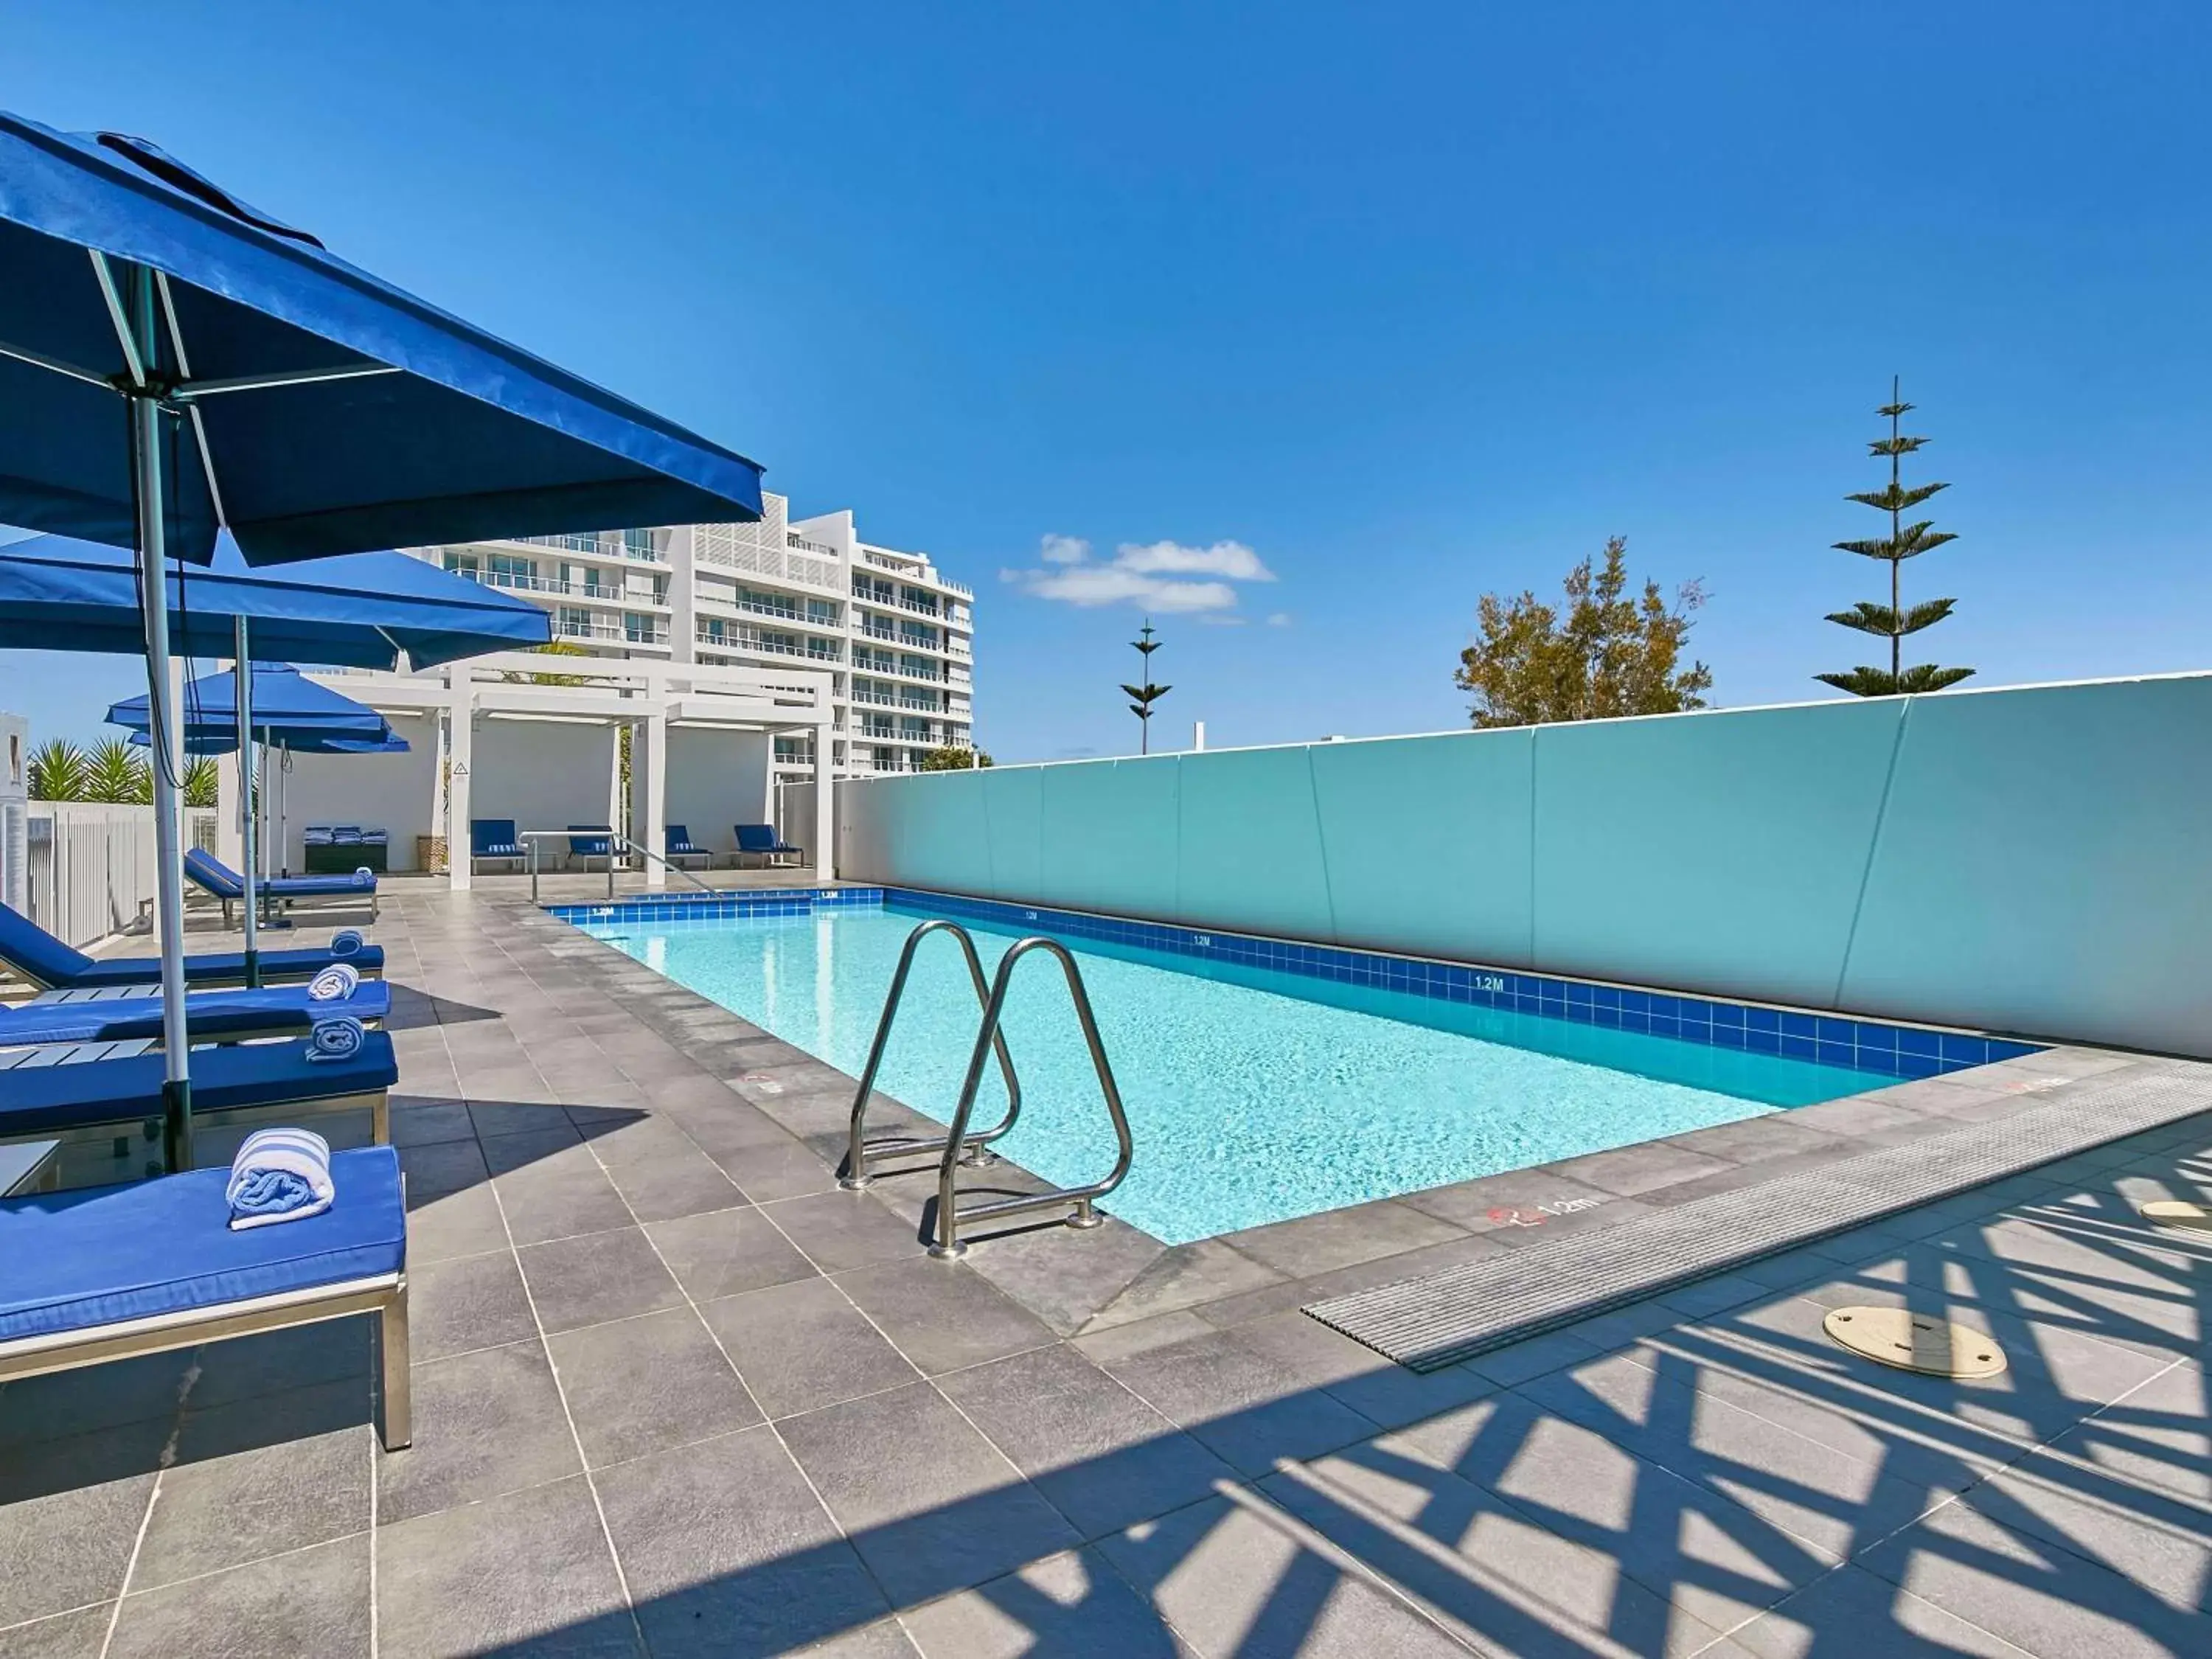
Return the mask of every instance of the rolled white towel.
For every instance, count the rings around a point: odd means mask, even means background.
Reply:
[[[374,872],[369,866],[356,866],[354,876],[357,883],[367,885],[373,885],[374,882]]]
[[[351,995],[361,982],[358,972],[349,964],[339,961],[325,968],[316,974],[309,984],[308,992],[311,1000],[343,1000]]]
[[[310,1131],[292,1127],[257,1130],[244,1141],[234,1160],[226,1190],[232,1230],[247,1229],[305,1218],[329,1209],[334,1199],[330,1148],[322,1137]]]
[[[330,955],[335,957],[344,957],[357,954],[363,947],[366,942],[362,934],[356,929],[344,928],[334,933],[327,947]]]
[[[326,1062],[349,1060],[359,1054],[365,1042],[366,1032],[362,1022],[349,1016],[341,1016],[313,1023],[308,1034],[307,1060],[311,1062]]]

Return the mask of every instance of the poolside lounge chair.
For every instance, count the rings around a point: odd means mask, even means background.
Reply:
[[[691,842],[686,824],[668,824],[665,830],[665,855],[671,864],[679,864],[685,859],[698,858],[711,866],[714,855],[711,850]]]
[[[470,825],[471,865],[484,862],[510,862],[519,866],[526,861],[528,853],[518,839],[514,819],[472,819]]]
[[[377,916],[377,882],[374,874],[356,874],[269,878],[258,880],[255,890],[265,914],[305,903],[331,904],[368,902],[372,921]],[[230,923],[232,904],[243,902],[246,892],[242,877],[204,851],[196,848],[184,854],[184,874],[221,902],[225,926]]]
[[[764,865],[773,865],[787,855],[793,864],[804,861],[804,848],[786,844],[774,826],[763,824],[734,825],[738,861],[750,856],[760,856]]]
[[[326,1212],[283,1224],[230,1231],[224,1167],[195,1170],[137,1183],[0,1200],[0,1382],[349,1316],[377,1315],[380,1361],[379,1437],[388,1452],[411,1441],[404,1190],[395,1151],[380,1146],[336,1152],[330,1165],[337,1198]]]
[[[0,963],[41,989],[73,989],[100,987],[142,986],[152,994],[161,981],[159,959],[142,957],[96,959],[77,951],[10,908],[0,904]],[[325,948],[259,952],[258,963],[264,982],[305,981],[341,959],[366,979],[381,979],[386,956],[381,947],[366,945],[343,957]],[[243,953],[208,953],[185,957],[186,982],[197,988],[243,984],[246,975]]]
[[[385,981],[362,981],[349,997],[313,1000],[302,986],[192,992],[186,1000],[187,1034],[193,1042],[240,1042],[251,1037],[295,1035],[319,1020],[348,1015],[368,1025],[380,1024],[390,1012],[390,987]],[[106,997],[73,992],[51,992],[28,1003],[0,1009],[0,1047],[136,1040],[159,1040],[162,1033],[161,1001],[158,995]]]
[[[570,831],[597,832],[582,834],[572,833],[568,837],[569,860],[579,860],[588,869],[590,860],[595,858],[607,860],[611,867],[613,856],[611,827],[604,825],[573,824],[567,826]]]
[[[196,1052],[192,1070],[192,1109],[195,1121],[216,1124],[281,1118],[291,1120],[367,1109],[376,1143],[390,1144],[389,1092],[399,1076],[392,1037],[380,1031],[368,1033],[359,1052],[344,1059],[308,1061],[307,1042],[295,1041],[243,1044]],[[163,1060],[152,1051],[135,1055],[65,1064],[19,1066],[0,1072],[0,1141],[34,1136],[75,1143],[113,1142],[116,1159],[129,1158],[128,1127],[138,1125],[144,1143],[157,1146],[161,1139]],[[118,1167],[108,1178],[125,1178],[131,1171]]]

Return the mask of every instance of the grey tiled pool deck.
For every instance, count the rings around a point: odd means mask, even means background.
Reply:
[[[1048,1226],[981,1242],[962,1264],[922,1255],[923,1176],[843,1194],[833,1179],[850,1081],[533,909],[514,882],[463,895],[396,880],[375,938],[389,950],[403,1079],[393,1121],[410,1184],[416,1438],[402,1454],[375,1449],[367,1322],[350,1321],[0,1388],[0,1656],[368,1654],[1307,1655],[2189,1655],[2212,1653],[2212,1457],[2203,1305],[2212,1238],[2149,1230],[2132,1207],[2150,1197],[2212,1198],[2212,1115],[2191,1119],[1425,1376],[1402,1370],[1298,1312],[1301,1305],[1955,1127],[2136,1077],[2207,1074],[2185,1062],[2070,1050],[1170,1249],[1117,1223],[1087,1234]],[[1954,1384],[1869,1366],[1826,1342],[1827,1307],[1908,1301],[1991,1333],[2011,1367],[1989,1382]],[[547,900],[604,892],[603,878],[554,878]]]

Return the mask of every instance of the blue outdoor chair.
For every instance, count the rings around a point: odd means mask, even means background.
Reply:
[[[377,1316],[380,1370],[379,1439],[391,1451],[410,1441],[405,1211],[397,1155],[388,1146],[336,1152],[330,1164],[336,1200],[325,1212],[279,1224],[232,1231],[225,1194],[228,1168],[196,1170],[151,1181],[0,1200],[0,1258],[9,1268],[0,1285],[0,1382],[349,1316]]]
[[[610,826],[572,823],[566,827],[571,831],[598,832],[583,834],[571,833],[568,837],[569,860],[581,862],[587,870],[590,860],[596,858],[607,861],[611,868],[613,851]]]
[[[391,987],[386,981],[363,981],[349,997],[313,999],[303,986],[190,992],[186,999],[187,1038],[197,1043],[305,1033],[315,1022],[345,1015],[371,1025],[380,1024],[390,1014]],[[82,997],[72,993],[50,993],[28,1003],[0,1008],[0,1047],[160,1039],[163,1034],[162,999],[150,990],[145,996]]]
[[[526,860],[527,853],[518,839],[514,819],[471,819],[470,823],[471,865],[489,861],[508,861],[519,866]]]
[[[714,855],[709,848],[694,843],[690,837],[687,825],[669,823],[665,829],[665,855],[672,864],[678,864],[686,858],[696,858],[703,860],[711,867]]]
[[[195,1121],[228,1124],[367,1109],[374,1142],[390,1143],[389,1093],[399,1077],[392,1037],[380,1031],[367,1033],[359,1052],[342,1059],[307,1060],[307,1043],[299,1041],[249,1043],[202,1049],[192,1056],[192,1109]],[[131,1178],[131,1127],[138,1128],[140,1142],[157,1155],[162,1133],[163,1057],[152,1051],[123,1057],[43,1066],[19,1066],[0,1073],[0,1141],[34,1136],[82,1145],[89,1156],[91,1176],[110,1181]],[[105,1169],[90,1147],[112,1143]]]
[[[787,857],[792,863],[804,863],[804,849],[784,842],[779,832],[770,824],[740,824],[734,826],[738,861],[741,863],[748,856],[760,856],[764,866],[772,865]]]
[[[373,921],[379,908],[375,875],[364,870],[349,874],[268,878],[256,881],[256,893],[265,915],[303,903],[351,905],[366,901]],[[196,848],[184,854],[184,873],[197,885],[221,901],[225,926],[229,925],[233,903],[242,903],[246,895],[243,878],[206,851]]]
[[[40,989],[80,989],[124,986],[145,987],[150,994],[159,988],[161,968],[157,958],[137,957],[97,959],[77,951],[13,909],[0,904],[0,963]],[[381,946],[365,945],[348,955],[319,948],[258,952],[258,964],[265,984],[310,980],[325,967],[343,961],[367,980],[381,979],[386,957]],[[198,989],[245,983],[245,958],[242,952],[197,954],[185,958],[186,984]]]

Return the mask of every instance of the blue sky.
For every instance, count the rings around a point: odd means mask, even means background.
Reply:
[[[824,7],[437,5],[161,7],[12,0],[0,57],[0,103],[58,126],[137,130],[368,267],[760,459],[800,514],[850,506],[873,539],[927,550],[980,593],[979,732],[1002,759],[1133,748],[1120,695],[1146,582],[1223,583],[1230,606],[1158,617],[1163,738],[1203,718],[1216,744],[1452,727],[1467,717],[1449,677],[1484,590],[1553,589],[1569,564],[1624,533],[1635,572],[1711,590],[1694,640],[1727,705],[1826,696],[1810,676],[1869,658],[1822,613],[1878,593],[1880,570],[1826,546],[1877,526],[1842,495],[1877,482],[1863,448],[1893,372],[1903,374],[1954,544],[1908,570],[1908,596],[1957,595],[1958,617],[1923,637],[1932,659],[1979,667],[1982,684],[2206,666],[2212,508],[2212,238],[2200,103],[2212,15],[2200,4],[1364,6]],[[126,663],[20,657],[0,662],[0,703],[75,736],[136,684]]]

